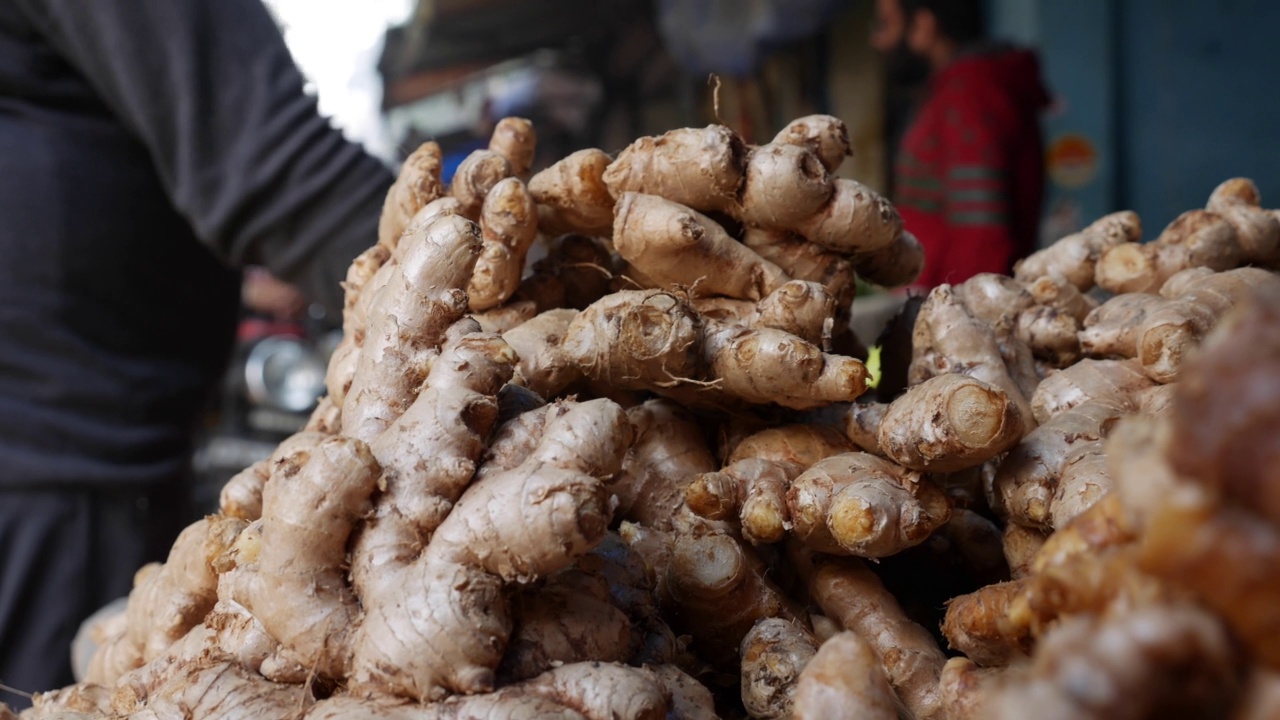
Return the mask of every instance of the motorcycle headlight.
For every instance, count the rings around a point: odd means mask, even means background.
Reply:
[[[245,363],[246,388],[251,401],[287,412],[300,413],[310,410],[325,390],[325,363],[316,355],[308,344],[296,339],[284,337],[269,337],[258,342],[250,351]]]

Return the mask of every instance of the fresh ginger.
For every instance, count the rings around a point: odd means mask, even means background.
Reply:
[[[898,700],[911,716],[924,720],[941,717],[941,700],[938,693],[938,682],[946,658],[928,631],[908,618],[895,598],[885,588],[879,579],[860,560],[811,558],[802,564],[811,596],[827,616],[837,621],[843,629],[856,633],[873,649]]]
[[[1085,402],[1067,411],[1060,412],[1043,425],[1027,434],[1020,443],[1011,450],[998,469],[994,483],[995,508],[1012,522],[1047,529],[1052,525],[1052,505],[1057,485],[1072,451],[1081,445],[1103,439],[1117,419],[1135,409],[1127,398],[1105,397]]]
[[[525,256],[538,232],[536,206],[526,187],[519,179],[512,177],[499,181],[485,197],[480,213],[479,223],[484,244],[475,266],[475,270],[467,289],[471,310],[481,311],[493,308],[503,303],[515,293],[520,283],[525,263]]]
[[[605,173],[611,162],[607,154],[597,149],[583,149],[570,155],[536,174],[529,180],[528,187],[538,205],[539,229],[546,234],[579,233],[591,236],[609,236],[613,223],[614,199],[605,183]]]
[[[578,313],[571,309],[557,309],[544,312],[504,332],[502,337],[517,353],[519,361],[514,381],[546,398],[553,398],[558,396],[582,377],[582,370],[566,356],[562,343],[571,323]]]
[[[397,180],[389,190],[385,200],[379,223],[377,245],[393,251],[396,247],[401,235],[414,215],[427,204],[443,195],[445,189],[441,174],[443,163],[443,156],[440,146],[434,142],[425,142],[407,158],[402,165]]]
[[[925,260],[923,247],[919,241],[912,233],[904,231],[892,242],[874,251],[857,253],[852,256],[854,267],[859,278],[883,287],[892,288],[909,285],[917,279],[923,270]]]
[[[733,239],[719,224],[697,211],[655,195],[625,193],[618,198],[615,214],[613,242],[619,254],[648,278],[664,287],[677,284],[692,288],[697,293],[722,295],[740,299],[759,300],[791,279],[777,266],[759,257],[749,248]]]
[[[1269,285],[1225,316],[1203,343],[1196,358],[1186,367],[1176,388],[1167,456],[1173,470],[1221,493],[1230,502],[1246,507],[1275,524],[1280,525],[1280,446],[1273,432],[1280,420],[1280,408],[1276,404],[1280,360],[1280,289]]]
[[[785,538],[791,524],[786,499],[787,488],[804,468],[794,463],[756,458],[745,458],[726,466],[723,470],[704,472],[696,476],[686,489],[685,501],[689,509],[698,515],[711,520],[737,520],[740,524],[743,537],[754,545],[778,542]]]
[[[976,466],[1012,448],[1022,437],[1025,425],[1019,409],[1002,390],[967,375],[949,373],[939,375],[913,387],[887,407],[878,425],[877,445],[887,457],[908,468],[919,471],[946,473]]]
[[[944,284],[932,290],[919,311],[913,334],[913,354],[909,375],[910,383],[914,385],[941,374],[956,372],[967,375],[999,389],[1016,405],[1025,429],[1029,431],[1036,426],[1029,402],[1025,368],[1018,368],[1018,361],[1030,362],[1029,350],[1011,332],[1001,333],[989,323],[983,322],[961,297],[962,291]],[[1018,344],[1026,354],[1020,357]]]
[[[620,152],[604,173],[603,179],[613,197],[620,201],[627,192],[645,193],[663,197],[672,202],[702,211],[715,211],[733,214],[744,178],[746,149],[741,139],[724,125],[712,125],[704,128],[685,128],[673,130],[661,136],[640,138]]]
[[[828,426],[809,424],[790,424],[770,427],[751,434],[736,444],[726,459],[726,464],[732,464],[747,458],[752,458],[797,464],[803,468],[807,468],[820,460],[833,455],[849,452],[855,449],[837,429]]]
[[[871,645],[854,632],[844,631],[823,643],[814,656],[803,669],[796,684],[793,717],[799,720],[895,720],[899,717],[897,700],[890,688],[878,657]]]
[[[513,631],[499,674],[505,678],[521,680],[535,676],[561,663],[586,661],[609,662],[628,661],[632,644],[632,628],[629,618],[610,601],[608,582],[598,574],[587,572],[575,566],[555,574],[541,588],[518,595],[512,602]]]
[[[254,463],[229,479],[220,492],[219,501],[220,512],[225,516],[237,518],[250,522],[261,517],[263,488],[270,477],[273,466],[295,450],[311,448],[324,439],[325,435],[317,432],[304,431],[295,434],[284,440],[268,458]]]
[[[500,155],[507,160],[514,177],[524,180],[528,177],[536,156],[536,132],[531,122],[527,119],[515,117],[505,117],[496,124],[489,142],[488,149]]]
[[[674,386],[682,379],[699,377],[701,322],[699,316],[682,297],[668,291],[648,290],[644,291],[623,291],[604,297],[583,311],[572,321],[562,342],[565,353],[589,377],[624,389],[642,389]]]
[[[792,717],[792,708],[797,690],[797,683],[803,670],[817,652],[818,642],[810,631],[795,623],[781,618],[767,618],[757,623],[743,638],[741,652],[741,699],[750,717],[765,720],[785,720]]]
[[[486,692],[493,689],[496,671],[510,632],[510,616],[503,595],[507,583],[532,581],[567,567],[602,538],[609,522],[609,505],[604,483],[619,470],[631,431],[622,410],[608,400],[593,400],[578,405],[550,423],[532,454],[516,468],[491,474],[469,486],[418,556],[404,568],[398,588],[365,599],[365,618],[356,631],[350,685],[358,693],[387,692],[420,700],[439,699],[449,692]],[[529,502],[510,503],[509,498],[527,498]]]
[[[667,529],[687,527],[689,519],[684,508],[685,488],[698,474],[716,469],[716,461],[697,423],[681,408],[671,401],[658,399],[628,409],[627,416],[635,432],[635,438],[616,480],[609,488],[618,498],[617,516],[655,528]]]
[[[269,633],[281,643],[291,659],[327,678],[345,678],[351,659],[351,633],[360,613],[356,598],[342,571],[348,539],[357,521],[371,510],[370,498],[378,478],[378,464],[368,446],[355,438],[331,437],[308,450],[298,450],[278,463],[264,489],[261,540],[239,551],[227,587],[230,597],[253,613]],[[292,598],[290,603],[281,603],[279,598]]]
[[[470,313],[470,317],[476,320],[484,332],[503,334],[531,320],[539,314],[537,304],[530,300],[512,300],[504,304],[486,311]]]
[[[1140,364],[1131,360],[1104,360],[1084,359],[1045,378],[1037,387],[1031,398],[1031,406],[1037,422],[1042,424],[1050,421],[1055,415],[1072,409],[1088,401],[1098,399],[1114,399],[1136,402],[1143,392],[1155,385],[1143,372]]]
[[[125,610],[125,621],[119,633],[100,646],[90,665],[88,681],[110,685],[125,673],[158,657],[169,647],[202,621],[217,600],[217,576],[212,566],[213,560],[229,547],[245,525],[243,520],[211,515],[187,527],[175,541],[164,564],[149,564],[139,570]]]
[[[833,184],[821,162],[815,154],[801,146],[788,144],[770,144],[751,149],[747,157],[739,207],[734,208],[736,217],[749,226],[793,229],[819,213],[832,198]]]
[[[814,154],[828,172],[835,173],[845,159],[853,154],[848,129],[844,122],[830,115],[810,115],[793,120],[774,137],[772,144],[789,144],[806,148]]]
[[[1234,227],[1222,216],[1203,210],[1191,210],[1180,215],[1154,241],[1147,243],[1127,242],[1109,248],[1099,257],[1095,270],[1096,285],[1111,293],[1154,293],[1175,273],[1190,267],[1205,267],[1217,272],[1240,266],[1244,253],[1237,240]]]
[[[792,278],[821,284],[835,300],[837,310],[842,313],[847,311],[857,290],[854,265],[850,258],[843,254],[810,242],[800,235],[786,231],[749,227],[744,230],[743,243],[763,259],[776,265]]]
[[[461,162],[455,172],[449,190],[450,195],[459,202],[458,213],[473,221],[478,221],[485,198],[500,181],[513,175],[512,166],[504,156],[491,150],[476,150]]]
[[[601,241],[581,234],[566,234],[546,243],[546,256],[534,263],[531,275],[522,281],[515,297],[536,302],[539,312],[557,308],[583,309],[607,294],[614,275],[614,257]]]
[[[1091,289],[1095,282],[1095,269],[1098,259],[1106,249],[1124,242],[1137,242],[1142,233],[1141,221],[1132,211],[1121,211],[1100,218],[1078,233],[1066,236],[1047,248],[1038,251],[1016,263],[1013,277],[1027,284],[1043,276],[1057,275],[1084,291]]]
[[[842,555],[848,554],[874,558],[889,556],[922,542],[949,518],[950,507],[944,495],[928,480],[887,460],[865,453],[848,453],[827,458],[811,466],[791,483],[787,496],[793,536],[815,550]]]
[[[733,537],[719,533],[700,535],[679,533],[673,539],[665,575],[665,585],[671,601],[679,608],[680,629],[692,635],[696,649],[712,663],[727,664],[738,657],[740,639],[761,619],[775,617],[796,621],[803,619],[803,609],[780,590],[768,576],[761,560]]]
[[[1086,718],[1209,717],[1222,716],[1233,700],[1236,687],[1233,653],[1230,639],[1215,619],[1195,607],[1172,605],[1137,609],[1102,618],[1083,616],[1066,619],[1042,640],[1024,678],[1008,678],[987,702],[990,717],[1004,719],[1035,717],[1049,720]]]
[[[443,216],[424,226],[412,226],[402,240],[406,254],[369,308],[369,328],[361,349],[350,389],[346,394],[342,410],[343,434],[368,441],[379,434],[408,407],[436,352],[446,329],[466,313],[467,298],[464,291],[481,246],[478,226],[458,216]]]
[[[382,470],[375,511],[358,536],[352,550],[352,581],[362,598],[382,596],[400,584],[404,568],[415,559],[420,548],[432,536],[470,482],[488,436],[498,417],[496,397],[500,387],[511,377],[515,359],[512,349],[497,336],[479,333],[476,322],[465,318],[449,330],[439,356],[432,364],[432,372],[409,409],[369,445]]]
[[[829,345],[835,307],[834,298],[818,283],[796,280],[791,280],[778,287],[757,303],[727,298],[696,298],[692,304],[703,317],[735,324],[754,329],[769,328],[785,331],[815,345],[825,347]]]

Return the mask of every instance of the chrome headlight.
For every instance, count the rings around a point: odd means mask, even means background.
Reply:
[[[253,403],[270,406],[285,412],[300,413],[311,410],[325,390],[325,363],[308,344],[297,339],[285,337],[269,337],[260,341],[251,349],[245,363],[245,377],[248,396]]]

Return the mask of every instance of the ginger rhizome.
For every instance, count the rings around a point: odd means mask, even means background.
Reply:
[[[439,147],[428,142],[409,157],[388,194],[378,235],[352,263],[344,282],[343,335],[326,374],[327,391],[304,428],[225,484],[215,513],[189,526],[162,563],[141,568],[124,611],[100,618],[85,682],[36,697],[31,717],[390,717],[416,718],[1151,717],[1154,713],[1259,718],[1274,708],[1280,655],[1280,492],[1274,487],[1280,222],[1249,179],[1231,178],[1146,245],[1133,212],[1113,213],[1022,261],[1013,277],[984,273],[913,299],[880,339],[854,337],[850,321],[859,287],[909,285],[922,268],[922,248],[885,197],[835,173],[853,150],[840,120],[818,115],[800,118],[757,147],[720,124],[640,139],[616,154],[586,149],[543,167],[530,121],[508,117],[445,186]],[[884,380],[870,399],[865,344],[883,344]]]

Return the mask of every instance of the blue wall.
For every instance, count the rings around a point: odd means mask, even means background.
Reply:
[[[1117,201],[1138,211],[1146,222],[1148,237],[1183,210],[1202,205],[1215,185],[1228,177],[1241,175],[1254,178],[1262,192],[1264,204],[1280,207],[1280,35],[1280,3],[1273,0],[1121,0],[1119,16],[1121,58],[1120,77],[1121,164],[1123,176]]]
[[[1213,187],[1227,177],[1242,175],[1254,178],[1263,193],[1264,204],[1280,207],[1280,35],[1280,0],[991,0],[992,30],[996,35],[1038,47],[1048,83],[1065,103],[1044,121],[1047,141],[1071,132],[1088,138],[1098,150],[1099,165],[1092,179],[1082,188],[1048,184],[1047,211],[1066,203],[1076,208],[1083,223],[1122,206],[1139,211],[1150,239],[1179,212],[1203,205]]]

